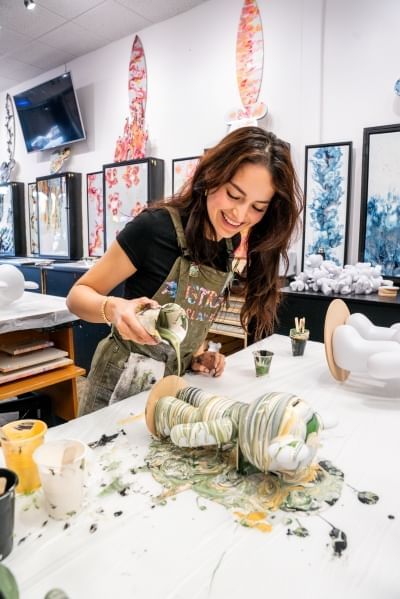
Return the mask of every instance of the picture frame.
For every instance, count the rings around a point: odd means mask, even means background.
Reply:
[[[20,182],[9,182],[0,184],[0,257],[25,256],[26,252],[25,213],[24,190],[24,184]]]
[[[38,221],[38,211],[37,192],[36,181],[34,182],[29,182],[27,185],[27,198],[29,226],[28,228],[29,232],[29,246],[28,248],[29,254],[34,256],[39,254],[39,244]]]
[[[38,240],[40,257],[54,259],[73,260],[82,258],[82,236],[81,173],[66,172],[36,178],[38,209]]]
[[[104,221],[104,230],[105,250],[108,248],[128,222],[137,216],[148,205],[155,201],[163,199],[164,191],[164,161],[156,158],[146,158],[107,164],[103,165]]]
[[[88,235],[88,257],[101,257],[104,253],[104,200],[103,177],[103,171],[97,171],[95,172],[87,173],[86,177],[87,187],[87,213]]]
[[[396,284],[400,283],[400,162],[399,158],[400,136],[400,124],[388,125],[364,128],[363,137],[363,148],[362,169],[359,250],[359,261],[382,266],[382,277],[392,279]]]
[[[201,157],[199,156],[194,156],[190,157],[177,158],[172,160],[172,195],[174,195],[180,191],[187,182],[193,175]]]
[[[330,260],[342,267],[346,264],[351,179],[352,141],[307,145],[305,149],[305,181],[304,190],[305,202],[303,228],[302,270],[309,255],[320,253],[326,260]]]

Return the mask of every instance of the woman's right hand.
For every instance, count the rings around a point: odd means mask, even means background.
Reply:
[[[105,310],[107,318],[115,327],[123,339],[133,341],[140,344],[155,345],[158,343],[146,330],[138,321],[136,314],[145,308],[158,308],[159,304],[154,300],[144,297],[129,300],[117,297],[110,297],[106,305]]]

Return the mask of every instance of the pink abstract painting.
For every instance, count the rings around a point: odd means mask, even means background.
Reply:
[[[129,106],[129,116],[126,118],[122,136],[119,136],[116,145],[114,156],[115,162],[122,162],[128,160],[142,158],[145,156],[145,148],[148,137],[148,133],[145,126],[145,114],[147,95],[147,72],[144,51],[140,38],[136,35],[134,39],[131,51],[129,66],[128,86]]]
[[[190,158],[173,159],[173,170],[172,189],[172,193],[174,194],[180,191],[184,186],[192,177],[195,171],[199,161],[201,157],[188,157]]]
[[[105,186],[105,208],[106,212],[105,216],[106,230],[106,247],[108,248],[112,242],[128,221],[135,217],[147,206],[148,192],[148,162],[144,161],[136,164],[125,164],[109,166],[104,168]]]
[[[98,257],[104,254],[104,218],[103,195],[103,172],[87,173],[87,200],[88,222],[88,255],[91,257]]]
[[[262,24],[260,15],[256,0],[244,0],[240,18],[237,36],[236,51],[236,69],[237,81],[240,97],[243,107],[229,113],[228,118],[230,121],[248,118],[262,118],[265,114],[267,109],[264,103],[258,101],[261,85],[263,72],[264,46]]]

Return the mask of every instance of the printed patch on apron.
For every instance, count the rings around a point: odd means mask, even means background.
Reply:
[[[129,357],[111,396],[109,403],[110,405],[128,397],[149,389],[152,385],[164,376],[165,367],[165,363],[143,355],[135,353],[130,353]]]

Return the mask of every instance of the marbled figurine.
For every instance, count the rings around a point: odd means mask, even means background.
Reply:
[[[315,457],[319,442],[318,438],[322,423],[317,413],[305,402],[292,393],[272,392],[261,396],[250,404],[215,395],[210,395],[195,387],[184,387],[185,383],[178,377],[167,377],[155,386],[149,397],[146,408],[146,421],[151,433],[160,438],[170,438],[175,445],[189,448],[214,445],[220,447],[228,443],[237,442],[239,451],[245,460],[262,472],[274,472],[286,480],[294,482],[303,479]],[[168,385],[171,391],[175,385],[174,395],[168,394]],[[162,395],[163,389],[167,391],[167,395]]]

